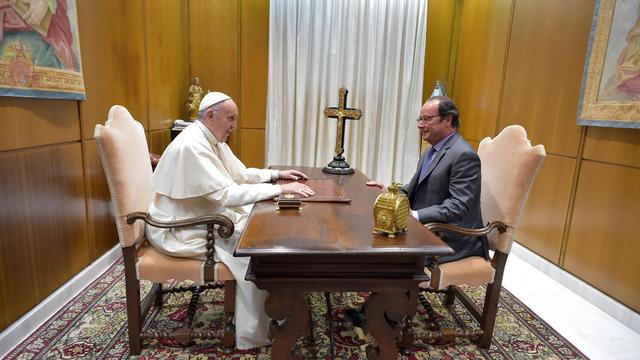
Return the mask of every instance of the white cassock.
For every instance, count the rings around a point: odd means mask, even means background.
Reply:
[[[224,214],[236,224],[234,234],[228,239],[217,237],[215,247],[216,261],[221,261],[229,267],[237,282],[235,315],[236,333],[236,345],[239,350],[269,345],[268,330],[270,320],[264,311],[264,303],[267,294],[252,283],[244,280],[250,258],[246,257],[233,257],[234,245],[243,231],[254,202],[276,197],[280,192],[280,186],[263,183],[278,178],[278,172],[274,170],[247,168],[232,152],[226,143],[220,143],[202,122],[196,121],[189,126],[167,147],[151,179],[151,190],[157,194],[149,209],[150,215],[161,220],[174,221],[203,215]],[[204,225],[177,229],[164,229],[147,226],[147,238],[158,250],[170,255],[204,259],[206,251],[206,229]]]

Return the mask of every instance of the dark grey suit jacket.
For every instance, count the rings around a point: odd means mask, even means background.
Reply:
[[[417,170],[409,184],[401,189],[407,194],[412,209],[418,211],[420,223],[435,222],[442,222],[468,228],[482,228],[483,224],[480,205],[481,175],[481,165],[479,157],[467,142],[456,132],[435,155],[427,170],[427,176],[419,183],[420,172],[428,152],[424,153],[419,160]],[[443,240],[457,253],[452,256],[442,257],[440,263],[451,261],[470,256],[483,256],[488,259],[488,242],[486,237],[463,236],[452,234],[445,234]]]

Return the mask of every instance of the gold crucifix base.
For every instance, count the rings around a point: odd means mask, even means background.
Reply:
[[[345,158],[341,155],[337,155],[339,156],[334,156],[333,160],[327,166],[322,169],[322,171],[327,173],[344,175],[351,174],[355,172],[345,160]]]

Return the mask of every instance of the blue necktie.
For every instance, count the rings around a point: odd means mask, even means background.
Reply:
[[[428,152],[425,160],[423,163],[420,174],[419,181],[420,183],[423,180],[427,173],[427,170],[429,166],[435,157],[437,150],[432,146]]]

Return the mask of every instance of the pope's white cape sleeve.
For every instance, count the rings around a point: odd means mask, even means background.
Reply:
[[[278,170],[262,169],[252,168],[248,168],[244,171],[247,178],[247,183],[254,184],[258,183],[265,182],[273,181],[278,179]]]
[[[264,183],[258,184],[243,184],[239,185],[233,184],[215,191],[206,196],[207,199],[223,207],[236,207],[251,204],[260,201],[272,198],[280,194],[281,190],[279,185],[275,185]]]

